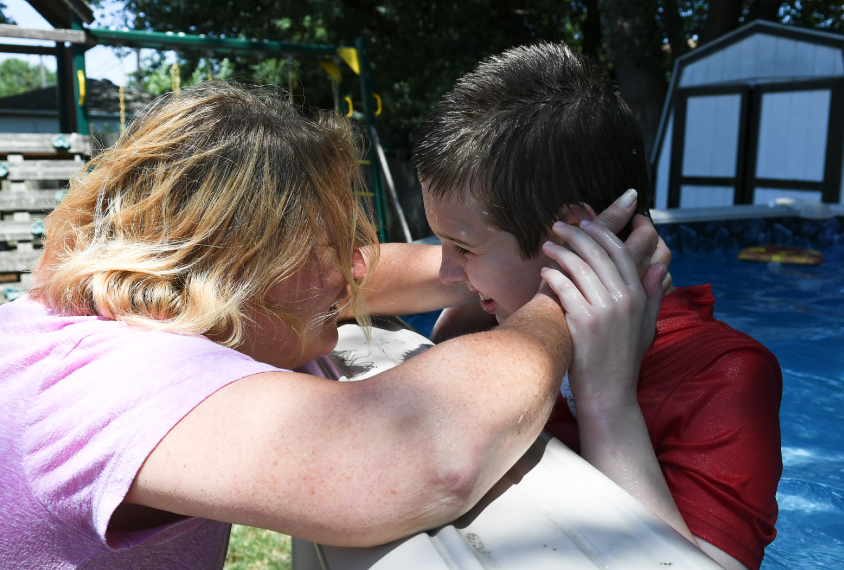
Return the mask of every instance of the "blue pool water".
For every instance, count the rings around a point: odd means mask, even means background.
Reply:
[[[781,409],[782,443],[784,470],[777,494],[780,513],[777,525],[778,537],[766,550],[763,570],[817,570],[844,569],[844,438],[841,433],[844,426],[844,246],[839,245],[825,250],[826,261],[820,267],[772,266],[737,261],[733,252],[722,254],[682,254],[676,257],[670,269],[676,285],[711,283],[716,301],[715,316],[735,328],[749,334],[761,342],[777,356],[783,371],[783,397]]]
[[[766,550],[762,570],[844,570],[844,369],[844,243],[824,248],[825,263],[818,267],[781,266],[741,262],[735,259],[738,248],[730,247],[719,253],[676,253],[670,271],[677,286],[711,283],[716,300],[715,317],[759,340],[777,356],[783,371],[783,397],[781,410],[782,446],[784,469],[777,496],[780,509],[777,538]],[[406,317],[422,334],[429,334],[437,313]]]

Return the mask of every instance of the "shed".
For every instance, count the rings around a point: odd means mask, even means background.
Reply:
[[[59,99],[56,86],[51,86],[16,95],[0,98],[0,133],[59,133]],[[108,80],[99,80],[87,78],[89,115],[93,132],[120,132],[120,88]],[[152,94],[127,87],[124,91],[124,110],[126,122],[131,122],[132,117],[156,97]]]
[[[656,209],[730,206],[737,204],[767,204],[780,197],[835,203],[842,203],[842,160],[844,149],[844,36],[757,20],[677,59],[651,160],[654,181]]]

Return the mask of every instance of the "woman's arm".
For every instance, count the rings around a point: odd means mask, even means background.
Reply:
[[[466,511],[504,474],[537,437],[549,413],[570,358],[570,344],[563,314],[557,302],[542,292],[496,330],[451,340],[365,382],[342,383],[291,373],[259,374],[234,383],[205,400],[172,429],[147,459],[133,483],[125,501],[180,514],[198,516],[268,528],[326,544],[365,546],[382,543],[448,522]]]
[[[389,243],[381,244],[379,258],[374,272],[364,291],[364,295],[368,309],[373,314],[385,316],[398,316],[426,312],[443,308],[477,302],[477,295],[469,291],[463,283],[442,284],[439,277],[442,254],[441,246],[433,245]],[[340,313],[340,320],[354,319],[354,314],[349,307]],[[364,257],[367,263],[371,263],[372,256],[364,253]]]
[[[430,336],[430,340],[437,344],[459,336],[489,330],[498,325],[495,315],[487,313],[478,302],[461,306],[445,308],[440,315],[435,323]]]

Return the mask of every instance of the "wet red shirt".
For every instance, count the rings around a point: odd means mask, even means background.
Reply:
[[[782,391],[781,369],[774,355],[758,342],[713,318],[714,301],[709,285],[677,289],[662,300],[654,343],[644,359],[639,377],[638,398],[657,458],[675,502],[692,533],[717,546],[752,569],[759,569],[765,548],[777,535],[774,526],[777,516],[776,490],[782,471],[779,413]],[[580,448],[577,424],[564,398],[559,397],[545,429],[578,453]]]

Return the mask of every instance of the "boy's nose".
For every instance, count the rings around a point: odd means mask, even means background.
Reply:
[[[458,254],[450,252],[448,247],[443,247],[442,259],[439,274],[440,281],[444,284],[449,284],[459,282],[465,282],[469,280],[462,264],[455,258]]]

